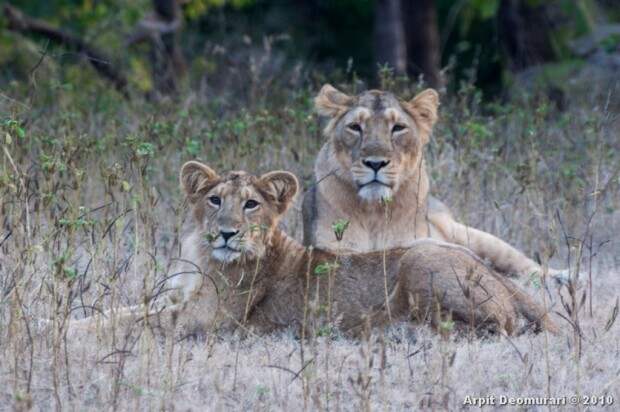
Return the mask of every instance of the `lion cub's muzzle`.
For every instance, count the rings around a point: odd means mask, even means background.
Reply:
[[[244,243],[243,234],[237,229],[223,227],[220,228],[215,237],[210,243],[212,250],[212,257],[217,260],[224,262],[231,262],[239,258],[244,251]]]

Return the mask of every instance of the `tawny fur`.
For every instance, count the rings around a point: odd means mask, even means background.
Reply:
[[[467,249],[430,239],[416,241],[408,248],[393,249],[382,252],[337,254],[326,250],[306,248],[277,228],[277,223],[290,204],[298,188],[296,177],[286,172],[274,172],[258,177],[242,172],[233,172],[216,177],[207,166],[201,179],[195,174],[198,164],[190,161],[183,169],[181,180],[196,216],[203,218],[195,222],[196,237],[206,239],[199,246],[210,282],[204,282],[195,297],[197,301],[219,300],[218,311],[200,314],[211,323],[215,317],[219,326],[232,327],[242,326],[262,333],[293,326],[301,330],[311,317],[321,316],[324,322],[333,321],[342,331],[355,333],[368,322],[374,326],[381,326],[393,321],[428,320],[434,325],[447,317],[475,328],[488,327],[510,334],[516,331],[522,316],[537,327],[556,332],[557,328],[542,308],[510,281],[498,275]],[[214,245],[218,244],[218,230],[232,227],[239,231],[241,254],[230,260],[214,259]],[[256,210],[246,211],[243,206],[250,198],[261,204]],[[217,207],[210,203],[214,195],[221,202]],[[193,174],[194,182],[184,179],[185,174]],[[196,186],[205,188],[195,192]]]
[[[304,226],[304,244],[335,250],[339,248],[362,252],[412,246],[416,240],[428,237],[465,246],[490,263],[498,272],[523,276],[543,273],[541,266],[510,245],[493,235],[467,226],[455,221],[448,208],[429,194],[429,181],[424,160],[424,150],[437,117],[439,98],[435,90],[425,90],[409,101],[400,100],[390,93],[376,90],[368,91],[356,96],[349,96],[326,84],[315,99],[317,112],[329,118],[325,133],[328,140],[321,149],[315,163],[315,184],[305,195],[303,204]],[[390,162],[375,175],[387,185],[378,185],[374,188],[362,186],[371,170],[363,164],[364,159],[380,159]],[[336,239],[331,228],[333,222],[340,219],[349,220],[349,228],[340,242]],[[552,275],[560,275],[563,271],[549,270]],[[388,196],[388,203],[378,198],[384,194]],[[354,130],[351,125],[358,125],[361,131]]]
[[[198,162],[187,162],[181,171],[181,184],[191,205],[195,228],[183,242],[194,261],[187,261],[188,268],[168,282],[173,291],[168,298],[146,310],[144,306],[124,308],[75,322],[74,327],[90,329],[101,323],[133,322],[147,318],[170,330],[180,323],[185,331],[232,330],[238,328],[256,333],[266,333],[291,326],[301,333],[315,333],[319,327],[337,327],[343,332],[355,335],[368,326],[383,326],[396,321],[428,322],[435,327],[453,321],[474,331],[492,330],[511,335],[527,325],[557,333],[557,327],[542,308],[513,283],[487,267],[475,254],[463,247],[431,239],[416,240],[408,247],[365,253],[337,253],[316,248],[306,248],[277,228],[277,224],[292,202],[298,190],[298,180],[289,172],[272,172],[258,177],[242,172],[230,172],[222,176]],[[216,251],[221,243],[223,229],[239,231],[224,248],[231,248],[231,255]],[[249,199],[260,205],[248,211]]]

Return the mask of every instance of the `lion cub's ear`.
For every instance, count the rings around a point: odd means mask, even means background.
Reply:
[[[288,209],[299,189],[299,182],[295,175],[289,172],[283,171],[273,171],[260,176],[259,181],[264,192],[267,196],[276,203],[276,207],[279,213],[283,213]]]
[[[321,89],[319,93],[315,98],[315,108],[320,115],[332,117],[338,116],[350,108],[354,100],[354,98],[338,90],[329,84],[325,84]]]
[[[216,181],[219,177],[216,172],[207,166],[197,161],[190,161],[183,164],[180,174],[180,184],[190,202],[193,203],[198,199],[197,193],[208,187]]]
[[[437,120],[437,112],[439,104],[439,94],[433,89],[426,89],[418,94],[411,100],[402,104],[407,111],[414,119],[419,127],[427,134],[429,134]]]

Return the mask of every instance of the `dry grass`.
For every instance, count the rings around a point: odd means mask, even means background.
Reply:
[[[209,335],[205,339],[177,341],[165,338],[141,324],[85,336],[67,333],[65,319],[89,315],[93,310],[138,303],[156,295],[177,254],[185,215],[177,185],[177,172],[182,161],[197,157],[219,170],[237,168],[260,172],[281,168],[293,171],[309,185],[313,159],[321,143],[319,121],[311,114],[311,91],[279,91],[276,100],[262,99],[241,110],[225,98],[204,100],[192,93],[177,102],[128,103],[88,83],[80,92],[39,88],[34,100],[0,98],[1,127],[0,194],[0,409],[106,409],[259,410],[326,409],[335,410],[416,409],[423,406],[454,410],[462,408],[465,396],[568,396],[574,394],[620,397],[620,322],[612,322],[617,307],[620,246],[615,236],[620,231],[617,130],[613,108],[586,101],[563,114],[542,103],[512,103],[499,107],[482,107],[470,89],[444,100],[442,119],[428,152],[435,193],[449,204],[461,220],[498,235],[557,267],[580,267],[581,287],[572,294],[564,290],[564,306],[553,287],[547,295],[537,280],[518,280],[553,307],[564,330],[561,336],[533,335],[479,339],[440,337],[423,325],[412,329],[403,325],[360,341],[320,338],[302,342],[287,335],[243,338]],[[287,230],[300,238],[299,207],[286,219]],[[38,326],[42,317],[55,319],[51,330]]]

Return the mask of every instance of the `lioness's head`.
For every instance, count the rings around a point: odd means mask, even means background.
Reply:
[[[292,202],[299,189],[298,179],[292,174],[285,171],[276,171],[267,173],[259,177],[254,176],[242,171],[233,171],[219,175],[214,170],[203,164],[195,161],[191,161],[184,164],[180,173],[181,185],[193,210],[195,222],[204,234],[204,239],[207,243],[211,258],[222,262],[229,263],[240,259],[249,260],[259,259],[264,255],[267,245],[275,227]]]
[[[315,106],[319,114],[330,117],[325,133],[331,139],[335,158],[340,166],[332,173],[355,187],[360,198],[367,201],[374,201],[392,197],[404,180],[416,174],[421,162],[423,150],[436,121],[439,102],[436,90],[428,89],[420,93],[409,101],[400,100],[391,93],[375,90],[366,91],[356,96],[350,96],[329,85],[324,85],[315,99]]]

